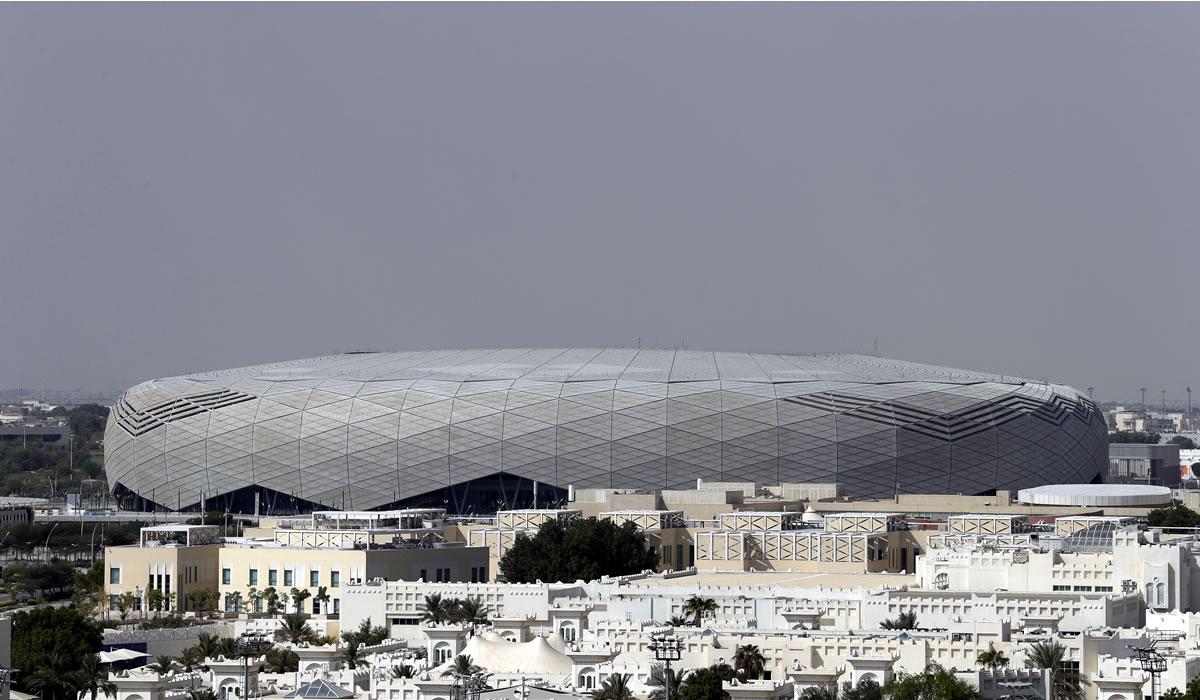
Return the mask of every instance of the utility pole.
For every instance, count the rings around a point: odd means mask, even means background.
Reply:
[[[1188,404],[1187,410],[1188,414],[1187,421],[1188,428],[1190,431],[1192,421],[1191,417],[1192,411],[1191,392],[1192,393],[1190,386],[1187,386],[1186,389]]]
[[[1141,404],[1142,412],[1146,412],[1147,407],[1145,399],[1146,387],[1140,387],[1141,395]]]
[[[657,635],[652,637],[649,650],[653,653],[655,660],[664,662],[664,700],[671,700],[671,685],[674,679],[671,670],[671,661],[678,661],[681,657],[681,650],[682,640],[666,635]]]
[[[1164,388],[1161,392],[1162,396],[1162,409],[1163,417],[1166,418],[1166,407],[1165,396],[1166,392]]]
[[[1091,386],[1090,385],[1087,389],[1089,396],[1089,400],[1092,400],[1094,403],[1094,390],[1095,388]]]

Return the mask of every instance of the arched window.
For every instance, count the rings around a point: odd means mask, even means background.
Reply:
[[[563,623],[560,627],[560,632],[563,638],[567,642],[574,642],[576,639],[576,631],[574,626],[569,623]]]
[[[937,590],[947,590],[949,587],[949,577],[947,572],[941,572],[934,577],[934,588]]]
[[[447,642],[442,642],[435,647],[434,654],[436,663],[440,664],[445,663],[453,657],[451,646]]]

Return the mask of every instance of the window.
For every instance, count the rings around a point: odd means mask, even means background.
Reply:
[[[671,552],[672,554],[672,549],[670,545],[662,545],[662,559],[664,564],[670,565],[672,561]]]
[[[121,572],[120,568],[116,567],[111,567],[110,569],[109,584],[119,584],[121,581]]]
[[[264,602],[262,596],[257,596],[254,600],[254,613],[262,613],[264,610]]]
[[[313,598],[312,605],[312,614],[316,615],[320,613],[320,601]]]
[[[278,571],[274,569],[270,569],[268,573],[268,585],[273,587],[278,585]]]
[[[340,615],[340,599],[335,599],[331,602],[333,602],[333,615]]]
[[[564,640],[570,643],[575,641],[576,637],[576,631],[573,625],[564,623],[560,628],[560,632]]]
[[[420,572],[419,578],[423,581],[428,581],[427,573],[427,569],[421,569]]]
[[[284,569],[284,586],[289,587],[294,586],[294,570],[290,569]]]
[[[109,609],[114,611],[118,609],[119,604],[120,596],[115,594],[109,596]]]
[[[1070,591],[1072,586],[1067,585],[1053,585],[1052,588],[1053,591]]]
[[[319,571],[315,570],[310,571],[310,577],[309,586],[315,588],[319,587]]]
[[[340,572],[335,570],[330,572],[330,587],[335,588],[340,587]]]
[[[231,585],[231,569],[227,567],[222,569],[222,585]]]
[[[249,585],[253,586],[257,586],[259,578],[259,572],[257,568],[252,568],[249,571],[248,581],[249,579]]]

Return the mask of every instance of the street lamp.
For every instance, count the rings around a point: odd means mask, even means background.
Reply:
[[[1158,689],[1159,677],[1167,668],[1166,659],[1154,649],[1158,640],[1154,639],[1149,645],[1142,647],[1128,647],[1135,652],[1135,657],[1138,661],[1143,671],[1149,673],[1151,677],[1151,700],[1158,700]]]
[[[668,635],[657,635],[651,637],[651,641],[648,647],[653,654],[656,661],[664,662],[664,700],[671,700],[671,685],[673,681],[671,670],[671,662],[681,660],[682,640]]]
[[[242,691],[244,699],[250,697],[249,677],[248,673],[249,659],[253,657],[257,657],[262,649],[270,643],[261,632],[246,632],[238,637],[236,648],[243,661],[243,686]]]

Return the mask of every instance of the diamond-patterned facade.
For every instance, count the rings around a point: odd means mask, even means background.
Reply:
[[[891,496],[898,492],[969,493],[1099,479],[1106,462],[1106,425],[1090,399],[1068,386],[856,355],[783,355],[660,350],[521,349],[349,354],[155,380],[133,387],[122,396],[109,419],[105,441],[107,480],[154,502],[177,508],[256,486],[329,507],[375,508],[489,475],[506,474],[562,487],[688,488],[697,480],[776,482],[841,482],[852,496]]]

